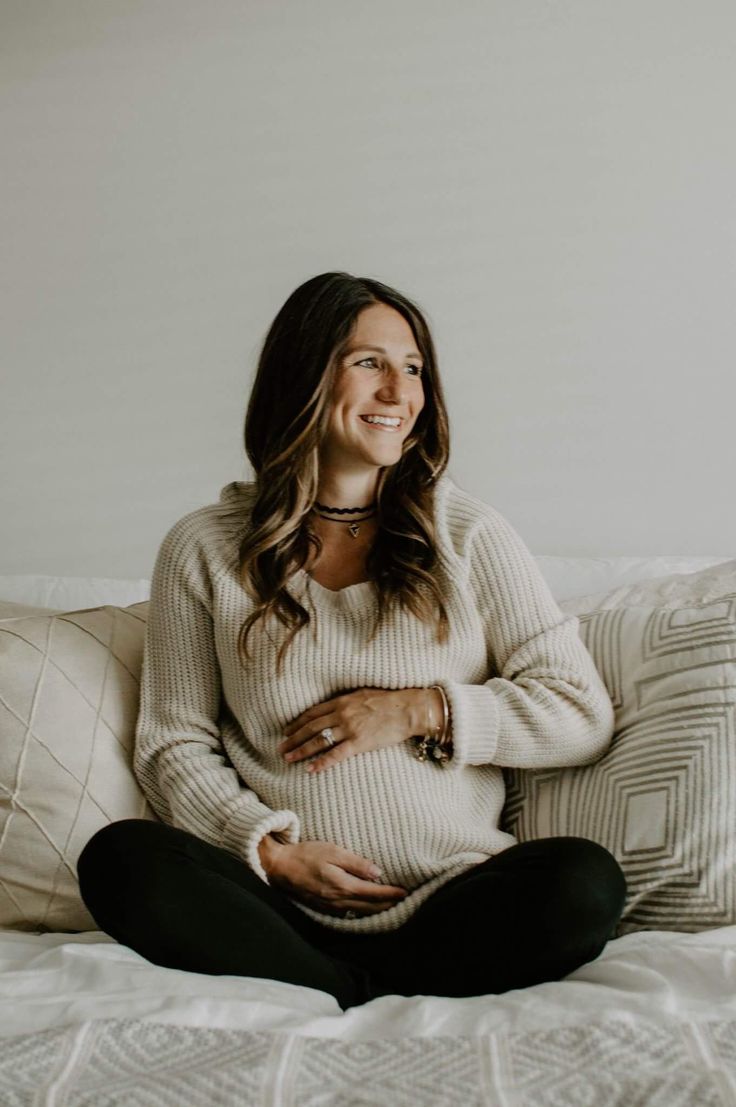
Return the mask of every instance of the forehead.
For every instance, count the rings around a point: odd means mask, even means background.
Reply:
[[[377,303],[365,308],[357,314],[352,332],[346,341],[343,353],[344,357],[357,351],[367,350],[384,354],[391,353],[399,357],[421,357],[412,328],[403,314],[387,304]]]

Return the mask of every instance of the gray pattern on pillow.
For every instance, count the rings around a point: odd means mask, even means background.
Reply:
[[[628,895],[617,935],[643,929],[697,931],[736,923],[736,612],[736,590],[705,602],[676,607],[620,607],[580,614],[580,633],[610,693],[615,710],[615,733],[609,750],[592,765],[544,771],[506,770],[507,797],[501,827],[522,841],[540,837],[572,835],[590,838],[605,846],[619,861],[627,878]]]

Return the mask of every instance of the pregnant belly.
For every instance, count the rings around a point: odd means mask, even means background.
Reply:
[[[305,773],[303,766],[291,765],[286,772],[265,775],[255,788],[262,801],[274,810],[291,810],[299,817],[302,841],[329,841],[377,864],[386,883],[394,883],[411,890],[457,865],[459,857],[477,856],[479,860],[498,849],[497,819],[505,796],[500,770],[490,767],[469,767],[456,773],[416,759],[406,744],[357,755],[318,774]]]

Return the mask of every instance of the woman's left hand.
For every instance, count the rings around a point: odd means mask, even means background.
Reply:
[[[341,694],[307,709],[284,729],[285,739],[277,749],[289,764],[312,758],[305,771],[319,772],[356,754],[401,743],[415,734],[424,733],[423,720],[427,696],[433,694],[422,688],[391,690],[376,688],[364,688]],[[326,727],[331,728],[335,745],[330,747],[321,732]]]

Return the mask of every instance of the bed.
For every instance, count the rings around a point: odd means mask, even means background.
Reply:
[[[333,997],[310,989],[252,978],[204,975],[160,968],[97,930],[78,896],[74,862],[96,828],[123,817],[155,818],[129,769],[149,582],[27,576],[0,578],[0,1104],[106,1107],[208,1105],[412,1105],[711,1105],[736,1103],[736,766],[736,561],[722,557],[566,558],[536,558],[563,612],[573,614],[615,703],[616,731],[610,752],[593,765],[542,773],[509,771],[505,826],[520,839],[577,832],[600,841],[616,855],[627,876],[629,894],[622,922],[600,957],[563,979],[512,992],[463,999],[388,996],[342,1013]]]

